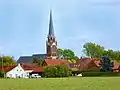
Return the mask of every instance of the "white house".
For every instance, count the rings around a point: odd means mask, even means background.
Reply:
[[[29,73],[30,73],[34,70],[24,70],[24,67],[23,69],[19,63],[18,65],[11,70],[5,73],[7,74],[4,76],[11,78],[29,78]]]
[[[41,68],[40,67],[36,67],[38,66],[31,64],[32,65],[21,64],[17,64],[19,65],[11,66],[9,67],[8,65],[6,69],[6,67],[4,67],[4,70],[6,73],[5,77],[12,78],[29,78],[30,76],[30,74],[35,73],[41,73],[45,71]]]

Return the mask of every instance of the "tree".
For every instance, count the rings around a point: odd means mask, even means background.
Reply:
[[[39,58],[41,59],[37,59],[35,58],[33,59],[33,63],[39,65],[37,66],[42,66],[43,62],[44,61],[42,57]]]
[[[60,48],[58,48],[57,51],[57,58],[60,59],[64,59],[63,54],[63,52],[64,50]]]
[[[64,50],[59,48],[57,51],[58,58],[61,59],[66,59],[70,60],[74,59],[75,60],[79,60],[79,57],[77,56],[75,56],[75,54],[72,50],[68,49],[64,49]]]
[[[79,60],[79,57],[78,56],[74,56],[74,60]]]
[[[106,56],[112,59],[113,60],[119,61],[120,59],[120,51],[114,51],[109,49],[104,51],[104,56]]]
[[[102,60],[100,62],[101,67],[100,70],[102,72],[113,72],[112,68],[113,66],[113,61],[112,63],[108,57],[102,57]]]
[[[75,55],[73,51],[69,49],[65,49],[63,52],[63,57],[66,59],[71,59],[69,60],[74,59]]]
[[[42,66],[43,62],[44,61],[42,57],[40,57],[40,59],[38,61],[38,65],[41,66]]]
[[[3,65],[3,66],[6,65],[12,65],[16,64],[16,62],[12,56],[1,56],[0,59],[0,66]]]
[[[94,43],[88,42],[90,43],[85,43],[83,47],[84,49],[83,48],[83,53],[87,56],[93,58],[99,58],[103,56],[104,51],[104,47]]]

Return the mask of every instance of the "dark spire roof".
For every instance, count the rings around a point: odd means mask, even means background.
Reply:
[[[49,32],[48,36],[54,36],[54,30],[52,18],[52,10],[50,10],[50,15],[49,28]]]

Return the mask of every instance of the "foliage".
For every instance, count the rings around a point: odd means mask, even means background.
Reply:
[[[75,54],[72,50],[68,49],[64,49],[64,50],[59,48],[57,51],[58,57],[58,58],[71,60],[74,59],[75,60],[79,60],[79,57],[75,56]]]
[[[45,76],[48,77],[68,77],[69,76],[69,72],[68,68],[64,65],[58,65],[54,66],[49,66],[45,68]]]
[[[43,62],[44,61],[42,57],[39,58],[41,59],[37,59],[35,58],[33,59],[33,63],[39,65],[37,66],[42,66]]]
[[[112,59],[113,60],[115,60],[120,61],[120,51],[115,51],[110,49],[106,50],[104,47],[94,43],[90,42],[86,43],[83,45],[83,53],[87,56],[91,58],[100,58],[104,56],[106,56]]]
[[[104,48],[104,47],[94,43],[88,42],[90,43],[85,43],[83,47],[84,48],[83,51],[85,55],[89,57],[94,58],[98,57],[99,58],[103,56]]]
[[[12,65],[16,64],[16,62],[13,57],[9,56],[1,56],[0,59],[0,67],[3,63],[3,67],[5,65]]]
[[[60,48],[58,48],[57,51],[58,58],[63,58],[63,50]]]
[[[109,58],[105,57],[104,56],[100,62],[101,67],[100,70],[102,72],[112,72],[113,70],[112,69],[113,65],[113,61],[112,63]]]
[[[100,77],[104,76],[108,77],[109,76],[120,76],[120,73],[118,72],[82,72],[82,76],[85,77],[95,77],[100,76]]]

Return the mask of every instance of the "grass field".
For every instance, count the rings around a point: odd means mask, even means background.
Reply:
[[[34,79],[0,79],[0,90],[120,90],[120,77],[73,77],[69,78],[50,78],[46,79],[48,78]]]

